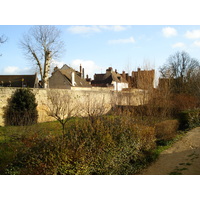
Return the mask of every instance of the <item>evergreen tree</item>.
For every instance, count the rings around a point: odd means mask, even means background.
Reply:
[[[12,125],[16,126],[17,125],[22,126],[29,125],[37,123],[38,114],[37,109],[36,110],[37,105],[36,101],[35,96],[30,90],[31,89],[17,89],[13,95],[9,103],[9,105],[5,115],[5,120],[7,125]]]

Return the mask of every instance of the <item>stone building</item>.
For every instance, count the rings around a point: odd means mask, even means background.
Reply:
[[[91,81],[91,85],[94,87],[109,87],[114,90],[117,91],[121,91],[123,89],[128,88],[128,84],[127,80],[116,71],[117,70],[113,71],[112,67],[109,67],[106,71],[106,73],[104,74],[95,74],[94,76],[94,80]]]
[[[129,74],[124,71],[122,72],[121,76],[126,79],[129,85],[129,88],[144,89],[150,89],[154,88],[155,71],[156,70],[141,70],[139,67],[137,71],[132,71],[132,73],[130,77]]]
[[[67,89],[71,89],[73,87],[91,87],[91,86],[84,78],[84,70],[80,64],[80,71],[76,71],[72,68],[65,64],[60,70],[58,67],[55,67],[51,77],[49,79],[49,88]]]

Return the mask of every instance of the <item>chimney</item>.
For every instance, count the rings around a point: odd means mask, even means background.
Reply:
[[[57,67],[58,66],[54,67],[54,70],[51,74],[53,75],[55,71],[57,71],[59,68]]]
[[[80,73],[82,73],[82,67],[80,63]]]
[[[141,71],[141,68],[138,68],[138,72]]]
[[[80,63],[80,73],[82,77],[82,67]]]
[[[84,80],[84,68],[82,68],[82,77]]]
[[[117,69],[115,69],[115,73],[117,73]]]
[[[112,72],[112,67],[108,67],[110,68],[106,69],[106,72]]]
[[[71,79],[72,86],[75,86],[75,72],[72,72],[71,75],[72,76]]]
[[[125,71],[122,71],[122,77],[126,79],[126,76]]]
[[[58,68],[57,65],[54,69],[55,72]]]
[[[128,82],[130,79],[128,72],[126,75],[125,73],[125,77]]]

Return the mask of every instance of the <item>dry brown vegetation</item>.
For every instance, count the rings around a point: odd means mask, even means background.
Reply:
[[[176,136],[178,128],[179,128],[179,124],[178,120],[165,120],[167,121],[163,121],[159,123],[155,124],[155,134],[157,141],[158,144],[161,140],[161,142],[165,142],[171,140]]]

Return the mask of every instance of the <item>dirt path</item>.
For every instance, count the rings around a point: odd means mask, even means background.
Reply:
[[[164,151],[160,154],[159,159],[148,168],[144,170],[141,174],[142,175],[167,175],[172,174],[193,175],[200,175],[200,127],[198,127],[186,133],[186,135],[179,141],[172,145],[172,147]]]

